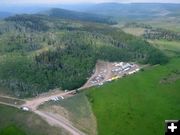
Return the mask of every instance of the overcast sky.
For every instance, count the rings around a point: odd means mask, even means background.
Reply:
[[[0,0],[0,4],[25,4],[29,3],[36,4],[42,3],[43,4],[53,4],[60,3],[58,4],[70,3],[74,4],[75,3],[95,3],[110,2],[128,3],[132,3],[139,2],[143,3],[147,2],[145,3],[149,2],[164,3],[180,3],[180,0]]]

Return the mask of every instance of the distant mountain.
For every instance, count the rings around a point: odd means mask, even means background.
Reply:
[[[116,3],[106,3],[94,4],[90,4],[86,3],[88,4],[55,4],[50,5],[44,4],[26,5],[28,4],[22,5],[0,5],[0,9],[1,11],[10,12],[10,11],[15,14],[20,14],[25,13],[32,14],[44,11],[50,11],[50,9],[54,8],[51,13],[56,9],[59,8],[62,10],[59,12],[63,12],[62,8],[69,11],[64,11],[67,13],[65,14],[76,16],[74,15],[78,16],[78,19],[87,20],[89,20],[86,18],[90,17],[92,20],[92,14],[108,16],[120,19],[126,19],[124,18],[133,19],[144,19],[148,18],[150,19],[153,17],[162,17],[166,16],[175,17],[180,16],[180,4],[160,3],[132,3],[128,4]],[[86,17],[81,17],[88,14],[86,14],[82,15],[82,12],[90,14]],[[98,18],[99,20],[99,15],[98,17],[93,15],[94,18]],[[81,16],[76,14],[80,14],[81,11]],[[73,19],[76,20],[75,16]],[[69,14],[66,12],[70,12]],[[61,16],[62,18],[62,13]]]
[[[59,8],[76,11],[84,11],[82,10],[87,9],[92,6],[96,4],[91,4],[85,3],[87,4],[23,4],[19,5],[13,4],[4,5],[0,5],[0,11],[9,12],[11,12],[17,14],[26,14],[37,13],[41,11],[49,10],[53,8]]]
[[[180,4],[173,4],[167,3],[169,4],[155,3],[132,3],[128,4],[112,3],[100,3],[102,4],[91,5],[90,7],[82,9],[81,11],[89,13],[94,13],[96,14],[109,16],[123,18],[129,18],[134,19],[134,18],[138,19],[145,18],[159,17],[168,16],[179,16],[180,14]]]
[[[29,14],[36,13],[38,12],[47,10],[52,8],[51,6],[45,5],[4,5],[6,6],[0,5],[0,11],[9,12],[10,12],[14,14],[26,14],[24,13]]]
[[[6,12],[1,12],[0,10],[0,19],[1,19],[14,15],[12,13]]]
[[[76,11],[67,10],[58,8],[54,8],[50,10],[42,13],[40,14],[46,15],[50,17],[63,19],[76,20],[83,21],[94,22],[101,23],[113,24],[117,23],[113,21],[111,17],[104,16],[95,14],[87,13],[80,12]]]

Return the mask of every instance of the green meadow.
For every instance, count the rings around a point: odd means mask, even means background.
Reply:
[[[126,33],[131,34],[135,36],[143,36],[145,29],[143,28],[123,28],[122,30]]]
[[[160,135],[164,134],[165,128],[164,122],[168,119],[180,119],[180,63],[180,58],[174,58],[166,65],[158,65],[146,68],[138,73],[134,75],[128,76],[116,81],[112,82],[101,87],[91,88],[87,93],[90,103],[91,101],[92,108],[97,119],[98,129],[98,134],[101,135]]]
[[[22,130],[18,128],[14,125],[11,125],[3,129],[0,133],[0,135],[26,135]]]
[[[150,42],[157,48],[159,49],[168,55],[168,56],[173,57],[179,55],[180,55],[180,42],[176,41],[172,41],[162,40],[151,40]]]
[[[164,19],[166,18],[162,19],[163,18],[159,19],[144,21],[143,23],[149,24],[157,28],[161,28],[169,30],[176,32],[180,32],[180,27],[178,18],[172,19],[168,18]]]

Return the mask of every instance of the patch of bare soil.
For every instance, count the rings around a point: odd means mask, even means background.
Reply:
[[[159,81],[161,82],[159,83],[166,84],[172,83],[180,79],[180,71],[172,71],[174,72],[170,74],[165,77]]]

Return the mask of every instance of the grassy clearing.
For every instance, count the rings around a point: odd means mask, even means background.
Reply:
[[[61,129],[49,126],[47,123],[38,116],[30,112],[25,112],[15,108],[9,107],[2,105],[0,105],[0,135],[69,135]]]
[[[91,101],[92,107],[96,117],[97,118],[98,130],[99,135],[140,135],[144,134],[149,135],[159,135],[164,134],[164,121],[167,119],[180,119],[180,80],[175,80],[170,83],[160,83],[162,79],[175,71],[180,69],[180,58],[171,60],[169,64],[162,66],[158,65],[153,67],[148,68],[134,75],[130,76],[124,78],[98,88],[91,88],[87,93],[88,98],[89,96],[89,101]]]
[[[180,32],[180,28],[179,24],[175,23],[170,22],[172,23],[165,23],[159,22],[161,23],[156,23],[152,22],[151,25],[155,26],[153,27],[161,28],[169,30],[176,32]]]
[[[123,28],[122,30],[127,33],[130,34],[134,35],[135,36],[142,36],[144,34],[144,30],[146,29],[143,28]]]
[[[40,107],[43,111],[49,111],[54,113],[59,114],[67,119],[72,122],[73,125],[84,132],[85,133],[89,135],[96,135],[96,121],[91,109],[91,105],[89,103],[87,97],[83,94],[85,93],[80,93],[82,94],[79,94],[70,98],[63,100],[60,101],[55,103],[56,102],[48,102]]]
[[[169,30],[176,32],[180,32],[180,26],[178,21],[174,20],[170,21],[166,20],[153,20],[155,21],[146,22],[149,24],[155,27],[160,28],[166,29]]]
[[[168,17],[166,18],[165,17],[161,18],[148,20],[142,20],[138,22],[148,24],[153,26],[153,27],[166,29],[169,30],[176,32],[180,32],[180,27],[179,22],[180,24],[180,20],[177,16],[176,18],[174,17]]]
[[[164,52],[169,56],[171,57],[176,56],[180,54],[180,42],[176,41],[172,41],[162,40],[151,40],[150,42],[156,47]]]

